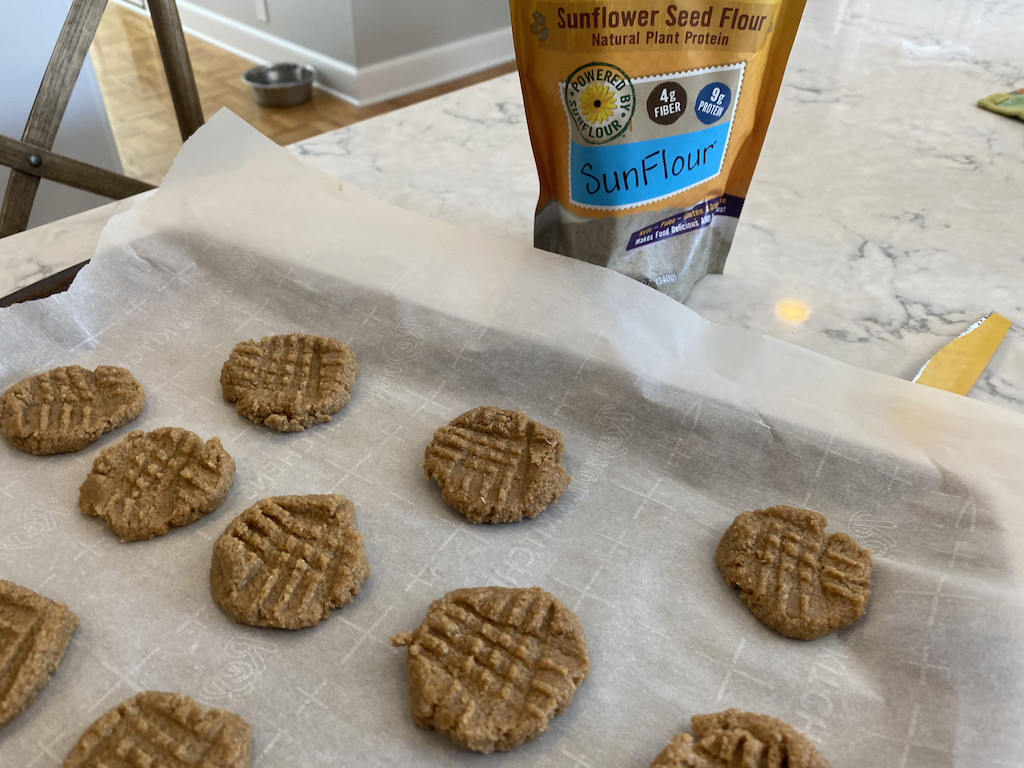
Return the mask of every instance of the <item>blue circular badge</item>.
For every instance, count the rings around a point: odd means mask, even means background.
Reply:
[[[731,102],[731,89],[722,82],[712,82],[702,88],[694,102],[694,110],[697,117],[703,124],[709,125],[718,121],[727,113]]]

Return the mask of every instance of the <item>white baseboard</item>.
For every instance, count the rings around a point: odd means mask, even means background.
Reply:
[[[515,55],[511,27],[505,28],[360,68],[356,72],[360,104],[369,104],[408,93],[515,60]]]
[[[316,70],[316,86],[331,94],[360,107],[409,93],[514,60],[514,49],[510,27],[377,63],[360,68],[264,32],[183,0],[178,0],[177,4],[184,31],[255,63],[291,61],[310,65]]]

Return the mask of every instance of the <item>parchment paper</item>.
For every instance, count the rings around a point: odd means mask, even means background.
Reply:
[[[777,341],[712,325],[678,303],[613,272],[456,228],[401,211],[303,166],[229,113],[219,113],[187,143],[159,192],[110,222],[94,259],[67,294],[0,311],[0,387],[59,364],[126,364],[144,385],[149,402],[133,428],[186,427],[205,437],[219,434],[239,469],[225,505],[201,521],[148,542],[123,544],[100,522],[77,511],[77,490],[100,450],[119,441],[122,429],[76,454],[40,458],[0,445],[0,575],[69,604],[81,621],[57,674],[27,710],[0,732],[0,767],[58,766],[88,724],[141,689],[177,691],[242,715],[253,727],[253,766],[645,766],[692,715],[734,707],[778,716],[808,734],[835,766],[1024,766],[1024,610],[1022,525],[1024,417],[993,406],[855,369]],[[405,650],[389,646],[389,635],[418,626],[430,601],[452,588],[483,585],[543,586],[577,612],[587,632],[593,670],[568,710],[539,738],[505,756],[480,757],[412,724],[407,707]],[[233,516],[266,495],[340,492],[353,500],[373,573],[355,601],[312,630],[289,632],[236,626],[209,598],[208,571],[212,542]],[[813,507],[874,551],[873,595],[866,617],[847,629],[810,643],[786,639],[761,626],[717,573],[712,557],[715,544],[736,513],[777,503]],[[536,520],[479,528],[450,511],[422,472],[423,449],[437,427],[480,403],[518,408],[564,433],[571,489]],[[350,404],[331,421],[299,434],[276,435],[241,418],[220,396],[219,369],[236,341],[297,330],[336,337],[351,346],[362,366]]]

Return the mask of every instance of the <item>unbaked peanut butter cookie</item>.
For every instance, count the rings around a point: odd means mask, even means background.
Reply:
[[[216,602],[236,621],[255,626],[299,629],[315,625],[329,616],[332,609],[342,607],[354,598],[371,571],[364,550],[362,537],[355,525],[353,503],[343,495],[284,496],[265,499],[244,511],[230,523],[214,544],[210,575],[211,594]]]
[[[560,463],[564,448],[561,432],[531,420],[523,412],[482,405],[469,411],[437,430],[425,451],[424,473],[437,484],[446,503],[473,523],[506,523],[534,517],[560,497],[569,485],[570,476]]]
[[[240,342],[233,349],[223,366],[220,379],[224,399],[235,403],[236,411],[255,423],[279,432],[298,432],[318,423],[330,421],[331,416],[347,404],[358,372],[355,356],[347,346],[332,338],[293,333]]]
[[[27,588],[10,581],[0,580],[0,728],[14,718],[34,699],[57,669],[72,635],[78,625],[77,617],[63,604],[47,598]]]
[[[785,506],[744,512],[735,518],[719,542],[715,554],[715,562],[728,584],[739,588],[741,599],[758,619],[782,635],[798,639],[811,640],[850,625],[864,614],[871,594],[870,578],[873,562],[870,551],[862,548],[845,532],[826,534],[827,518],[816,511]]]
[[[0,428],[10,443],[20,450],[37,455],[47,455],[79,451],[107,432],[120,427],[137,417],[145,406],[145,396],[141,386],[128,370],[113,366],[99,366],[94,371],[75,365],[52,369],[29,377],[9,387],[0,398]]]
[[[677,734],[655,759],[650,768],[830,768],[830,764],[817,750],[808,738],[788,724],[770,716],[730,709],[716,714],[695,715],[691,719],[691,727],[696,739],[688,733]]]
[[[193,432],[181,428],[167,427],[148,432],[133,430],[119,443],[101,451],[79,491],[79,508],[85,514],[102,518],[123,541],[140,541],[163,535],[172,527],[190,524],[219,507],[226,497],[234,480],[235,463],[217,437],[205,441]]]
[[[237,714],[217,709],[205,709],[190,697],[175,693],[147,691],[138,694],[108,711],[85,730],[62,764],[62,768],[137,768],[141,766],[173,766],[177,768],[248,768],[251,764],[251,726]]]
[[[419,629],[392,636],[391,644],[408,647],[407,664],[411,716],[416,725],[444,734],[457,745],[482,753],[511,750],[545,732],[552,717],[565,711],[590,668],[583,628],[575,615],[565,605],[541,588],[481,587],[454,590],[431,604]]]

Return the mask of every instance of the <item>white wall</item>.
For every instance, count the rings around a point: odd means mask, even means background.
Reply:
[[[361,67],[401,58],[409,55],[456,44],[480,36],[506,30],[510,27],[509,0],[351,0],[353,11],[353,25],[356,32],[356,65]]]
[[[22,137],[26,121],[51,53],[70,6],[70,0],[0,0],[0,89],[0,133],[15,138]],[[87,58],[73,93],[53,147],[54,151],[120,173],[122,168],[91,61]],[[107,198],[43,180],[35,200],[29,226],[37,226],[109,202]],[[0,165],[0,196],[6,187],[10,169]]]
[[[254,62],[294,61],[315,67],[318,86],[355,104],[364,105],[413,91],[514,59],[508,0],[176,0],[185,30]],[[256,3],[266,3],[268,21],[258,19]]]
[[[266,4],[268,21],[264,22],[256,15],[256,0],[178,0],[178,5],[208,11],[259,33],[275,37],[318,52],[326,56],[352,65],[356,65],[355,40],[353,33],[351,0],[260,0]]]

